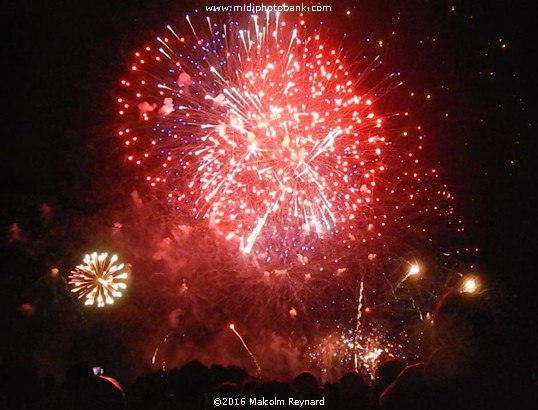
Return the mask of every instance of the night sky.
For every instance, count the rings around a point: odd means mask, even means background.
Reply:
[[[413,114],[424,128],[432,164],[437,167],[456,197],[456,210],[462,217],[466,230],[461,246],[480,249],[470,257],[479,272],[506,289],[506,296],[517,308],[514,323],[534,322],[537,309],[535,260],[536,154],[535,148],[536,77],[534,60],[537,52],[534,13],[530,5],[506,0],[482,1],[373,1],[337,2],[332,11],[321,17],[330,23],[341,25],[350,37],[384,42],[382,52],[390,69],[400,72],[404,84],[399,92],[414,91]],[[2,14],[3,98],[2,122],[0,226],[2,230],[2,263],[0,283],[2,318],[15,331],[41,332],[33,328],[29,330],[16,324],[17,307],[24,303],[32,304],[38,291],[27,291],[43,281],[53,263],[62,259],[62,249],[41,242],[35,256],[12,247],[13,232],[9,230],[15,222],[28,236],[45,237],[46,227],[37,225],[45,203],[66,219],[115,211],[132,190],[140,188],[140,181],[125,162],[121,144],[115,134],[117,84],[127,66],[131,52],[192,9],[186,2],[125,0],[81,2],[38,1],[30,0],[4,5]],[[10,344],[10,337],[4,333],[3,343]]]

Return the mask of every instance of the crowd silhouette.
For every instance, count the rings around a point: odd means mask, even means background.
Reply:
[[[269,404],[270,408],[295,408],[288,400],[295,399],[306,407],[334,410],[507,410],[530,410],[538,408],[538,385],[531,365],[523,360],[517,349],[510,345],[497,329],[492,308],[478,295],[452,292],[445,295],[433,312],[432,326],[434,337],[432,352],[424,362],[411,363],[395,358],[389,358],[380,364],[372,380],[356,372],[345,373],[338,382],[322,383],[309,371],[300,372],[292,380],[268,380],[258,377],[252,377],[244,370],[235,366],[207,365],[193,360],[178,368],[142,375],[133,382],[122,386],[114,378],[94,372],[90,366],[78,363],[67,370],[63,380],[59,382],[49,375],[40,380],[30,370],[5,360],[1,367],[0,409],[13,410],[171,410],[175,409],[200,410],[219,408],[255,408],[260,406],[260,399],[281,400],[279,406]]]

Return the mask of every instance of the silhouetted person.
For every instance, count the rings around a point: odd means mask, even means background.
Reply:
[[[226,401],[222,404],[227,408],[231,408],[235,409],[245,407],[241,405],[240,397],[241,399],[240,390],[236,384],[228,382],[225,382],[214,388],[209,391],[205,405],[204,409],[215,409],[219,407],[214,404],[214,399],[223,399]]]
[[[321,398],[321,392],[316,377],[312,373],[308,372],[301,372],[293,379],[292,386],[297,393],[300,399],[306,399],[315,400]]]
[[[322,389],[321,394],[325,399],[325,410],[335,410],[339,408],[340,399],[340,395],[338,383],[326,382]]]
[[[107,376],[95,376],[91,367],[84,364],[75,364],[67,370],[64,382],[59,389],[50,393],[50,397],[36,404],[35,409],[44,410],[123,410],[124,406],[124,394],[122,388],[116,380]]]
[[[194,410],[202,409],[205,404],[205,394],[210,390],[211,373],[208,367],[197,361],[190,361],[181,367],[178,378],[175,383],[174,389],[176,401],[181,409]]]
[[[497,331],[494,314],[494,307],[485,294],[448,292],[434,310],[434,332],[439,346],[425,363],[425,373],[431,385],[430,390],[434,402],[445,404],[442,408],[469,409],[524,409],[529,398],[530,376],[516,352]]]
[[[339,384],[339,394],[340,398],[339,409],[353,409],[357,410],[362,409],[367,409],[370,401],[370,387],[361,374],[354,372],[346,372],[341,378]]]
[[[126,399],[126,410],[143,410],[156,408],[169,400],[167,388],[167,383],[171,377],[165,377],[165,374],[158,372],[144,375],[136,379],[136,382],[127,388]]]
[[[372,387],[372,393],[370,406],[372,410],[376,410],[380,409],[379,402],[380,397],[387,387],[395,381],[398,375],[406,366],[404,362],[397,358],[394,358],[383,361],[379,366],[377,370],[377,374]]]
[[[95,376],[90,383],[89,395],[86,399],[87,402],[84,406],[80,407],[81,409],[118,410],[122,410],[124,407],[124,394],[122,388],[116,380],[108,376]]]
[[[496,331],[492,305],[484,294],[448,292],[436,307],[433,314],[433,331],[438,346],[425,363],[405,368],[393,384],[382,394],[380,402],[382,410],[408,409],[471,410],[532,409],[537,405],[530,405],[531,380],[530,375],[516,353]]]
[[[379,401],[379,405],[382,410],[437,410],[438,408],[434,407],[430,407],[430,399],[428,386],[425,376],[423,363],[418,363],[406,367],[399,373],[394,382],[389,385],[380,396]]]
[[[230,382],[235,384],[239,386],[248,378],[248,373],[243,369],[239,367],[231,365],[226,367],[218,365],[211,365],[212,381],[215,387],[221,384],[226,382]]]
[[[94,377],[93,369],[88,365],[82,363],[78,363],[73,365],[67,370],[64,382],[62,386],[65,392],[70,408],[77,409],[81,409],[87,404],[86,401],[90,394],[90,385]]]

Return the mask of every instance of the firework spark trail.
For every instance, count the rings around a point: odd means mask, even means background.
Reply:
[[[393,293],[401,286],[402,286],[405,281],[409,278],[420,274],[420,268],[418,264],[416,263],[409,263],[409,268],[407,272],[395,285]]]
[[[359,297],[357,306],[357,310],[356,325],[354,339],[354,345],[355,350],[354,355],[354,364],[355,370],[358,370],[359,360],[359,348],[361,348],[360,339],[360,332],[362,313],[362,306],[364,294],[364,276],[362,276],[360,284]]]
[[[158,345],[155,349],[153,356],[152,354],[151,365],[155,365],[157,358],[157,356],[159,351],[159,347]],[[166,334],[162,341],[163,349],[161,350],[165,350],[165,347],[169,339],[170,335],[171,334]],[[166,370],[166,358],[163,352],[163,357],[161,367],[161,369],[164,373]]]
[[[262,375],[262,370],[256,358],[249,348],[245,342],[242,337],[235,328],[234,324],[230,324],[229,327],[238,338],[242,344],[245,349],[252,359],[256,367],[257,375],[258,376]]]

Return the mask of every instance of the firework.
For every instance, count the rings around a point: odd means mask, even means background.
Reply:
[[[124,264],[116,264],[118,258],[115,254],[109,258],[108,253],[95,253],[84,255],[83,264],[77,265],[75,269],[71,271],[68,282],[72,287],[70,291],[77,294],[78,299],[85,299],[85,305],[92,305],[97,304],[98,309],[108,304],[114,304],[114,299],[122,296],[121,290],[126,289],[125,279],[129,276],[124,270]]]
[[[361,326],[362,311],[363,307],[364,287],[364,278],[362,278],[360,285],[359,296],[357,306],[357,314],[355,332],[355,338],[354,343],[356,347],[360,346],[359,345]],[[356,371],[358,368],[359,353],[358,348],[354,355],[354,365]]]
[[[463,277],[459,287],[459,291],[461,292],[470,293],[479,293],[481,290],[481,286],[480,279],[475,275],[470,275],[470,274]]]
[[[261,375],[262,371],[262,370],[256,358],[252,352],[248,347],[241,335],[238,332],[235,328],[235,324],[230,324],[229,327],[232,331],[237,337],[240,341],[245,349],[252,359],[256,367],[257,375]]]
[[[420,274],[421,272],[420,266],[416,263],[409,263],[409,268],[406,274],[397,283],[395,287],[395,289],[399,288],[408,278],[416,276]]]
[[[388,180],[386,151],[393,150],[393,143],[383,129],[383,122],[390,116],[377,113],[378,101],[389,87],[383,82],[376,87],[365,89],[361,79],[376,66],[377,59],[361,73],[351,70],[342,49],[331,47],[323,40],[321,25],[313,29],[303,21],[292,24],[281,20],[278,14],[269,14],[259,18],[255,16],[242,27],[235,21],[220,25],[209,19],[199,26],[186,17],[191,32],[182,36],[170,27],[167,37],[158,37],[155,43],[136,53],[128,79],[121,81],[124,88],[118,100],[123,124],[119,132],[128,151],[129,160],[144,167],[148,184],[168,190],[167,199],[197,219],[206,219],[228,239],[236,238],[243,252],[259,254],[267,260],[291,258],[308,261],[308,255],[319,251],[320,240],[335,239],[347,249],[353,241],[364,242],[380,235],[376,222],[386,217],[378,204],[395,190],[382,185]],[[406,194],[413,198],[413,191],[406,186]]]
[[[354,331],[342,329],[337,326],[335,330],[321,338],[318,344],[310,349],[309,355],[312,365],[319,367],[328,381],[338,380],[343,373],[353,370],[363,373],[366,377],[374,378],[378,367],[384,360],[394,357],[406,358],[402,345],[395,341],[387,334],[379,333],[379,329],[374,328],[364,334],[358,340]]]

